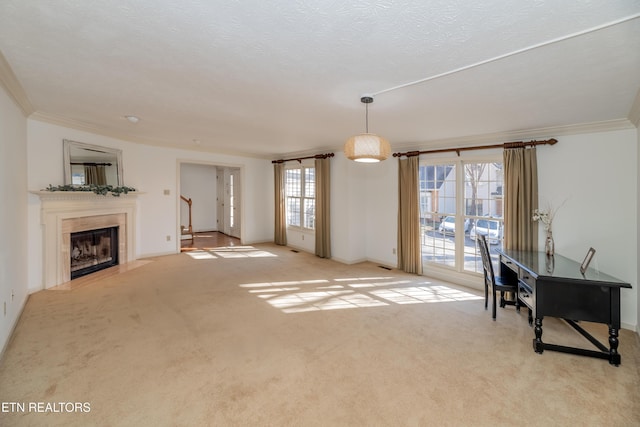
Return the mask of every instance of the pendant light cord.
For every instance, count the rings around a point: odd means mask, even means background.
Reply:
[[[366,95],[361,97],[361,102],[365,104],[366,109],[365,118],[366,129],[366,133],[370,133],[368,131],[368,105],[374,101],[374,97],[370,95]]]
[[[369,103],[365,104],[366,110],[366,133],[369,133],[368,128],[368,104]]]

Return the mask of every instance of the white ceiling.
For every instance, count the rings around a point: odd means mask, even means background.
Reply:
[[[519,133],[527,130],[629,119],[640,85],[640,0],[418,0],[414,1],[330,0],[183,0],[1,0],[0,5],[0,49],[38,117],[134,141],[174,147],[272,157],[324,150],[340,150],[345,138],[364,131],[366,114],[360,96],[375,93],[375,101],[369,108],[369,130],[387,138],[395,149],[433,146],[475,135]],[[140,122],[132,125],[124,115],[138,115]],[[423,79],[428,81],[392,90],[386,90]]]

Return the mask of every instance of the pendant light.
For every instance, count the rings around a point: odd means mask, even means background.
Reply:
[[[368,128],[368,104],[373,103],[373,97],[369,96],[363,96],[360,101],[365,104],[366,112],[366,132],[352,137],[347,140],[344,147],[345,156],[349,159],[359,162],[366,162],[370,163],[377,162],[384,160],[390,155],[390,145],[387,140],[374,134],[369,133]]]

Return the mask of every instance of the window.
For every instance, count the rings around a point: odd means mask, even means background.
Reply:
[[[287,216],[287,226],[292,227],[299,227],[305,229],[315,229],[315,167],[300,167],[285,170],[285,185]]]
[[[476,240],[478,234],[485,235],[490,246],[490,252],[495,255],[495,248],[501,248],[503,236],[502,201],[503,175],[502,162],[483,162],[457,161],[440,164],[421,163],[419,175],[420,183],[421,234],[423,263],[442,265],[459,271],[482,272],[482,263]]]
[[[503,186],[503,170],[501,162],[492,162],[472,163],[464,163],[465,195],[464,201],[465,205],[465,220],[473,224],[470,228],[468,236],[470,241],[465,243],[464,250],[464,269],[467,271],[482,272],[482,262],[476,243],[477,235],[485,235],[489,248],[491,256],[497,259],[496,249],[502,248],[503,238],[503,196],[502,192]]]
[[[456,221],[456,164],[443,164],[441,165],[421,165],[419,171],[419,180],[421,214],[423,254],[423,260],[450,266],[455,266],[455,248],[452,239],[455,235]]]

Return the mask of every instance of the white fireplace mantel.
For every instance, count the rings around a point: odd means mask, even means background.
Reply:
[[[91,192],[71,191],[30,191],[40,197],[41,203],[41,223],[43,227],[43,281],[45,289],[60,285],[70,280],[70,232],[82,231],[109,226],[119,226],[119,265],[135,260],[135,247],[137,200],[138,192],[130,192],[116,197],[111,194],[99,195]]]

